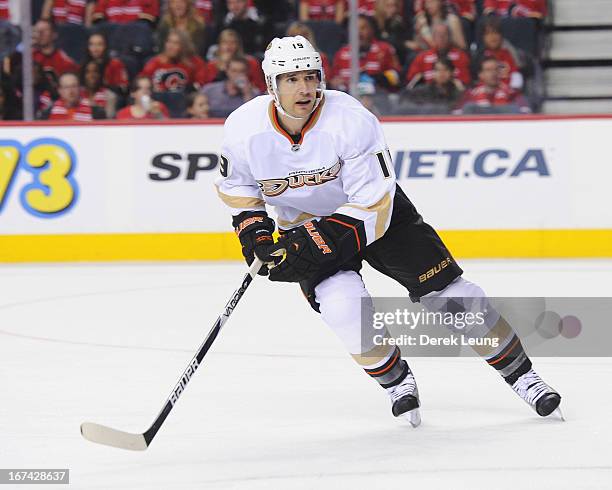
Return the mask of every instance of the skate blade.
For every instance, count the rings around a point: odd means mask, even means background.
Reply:
[[[410,425],[414,428],[418,427],[421,423],[421,419],[420,412],[418,408],[416,408],[412,410],[407,412],[402,415],[410,424]]]

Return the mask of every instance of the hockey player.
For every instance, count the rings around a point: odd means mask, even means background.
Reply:
[[[218,194],[233,214],[233,224],[248,264],[256,257],[269,264],[269,277],[271,281],[298,282],[309,303],[340,338],[356,362],[387,391],[391,399],[393,416],[405,415],[414,427],[420,423],[418,390],[413,373],[396,346],[374,344],[374,335],[381,333],[370,326],[361,327],[362,302],[373,307],[359,272],[363,260],[382,273],[396,280],[407,289],[411,298],[434,310],[444,310],[448,297],[464,302],[461,308],[470,309],[474,299],[486,302],[485,294],[479,286],[462,278],[462,271],[434,229],[425,222],[396,182],[390,155],[379,121],[355,99],[342,92],[326,90],[320,56],[304,37],[274,38],[267,48],[262,66],[268,87],[268,95],[256,97],[233,112],[226,121],[221,153],[221,175],[216,182]],[[486,308],[485,329],[471,332],[472,336],[494,335],[501,340],[497,347],[474,348],[539,415],[547,416],[558,408],[561,397],[536,374],[514,331],[493,308]],[[275,207],[281,238],[275,243],[272,235],[276,223],[266,214],[265,203]],[[259,273],[268,274],[267,266]]]

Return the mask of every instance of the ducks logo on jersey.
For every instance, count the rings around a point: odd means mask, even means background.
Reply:
[[[303,171],[284,178],[274,179],[259,180],[258,184],[263,195],[269,197],[275,197],[280,195],[288,189],[293,189],[303,187],[304,185],[309,186],[321,185],[327,182],[337,179],[343,162],[339,161],[332,166],[321,170],[311,171]]]

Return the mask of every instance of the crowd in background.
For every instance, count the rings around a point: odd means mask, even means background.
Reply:
[[[224,117],[251,98],[267,91],[260,64],[266,46],[274,36],[305,35],[321,53],[328,88],[349,91],[351,60],[347,23],[348,1],[342,0],[41,0],[40,12],[32,25],[34,112],[37,119],[61,120],[197,118]],[[379,116],[404,114],[525,113],[538,109],[537,86],[538,59],[542,19],[546,16],[546,0],[358,0],[359,73],[358,96],[367,108]],[[0,47],[2,62],[0,80],[0,119],[22,119],[22,49],[17,28],[10,23],[10,1],[0,0]]]

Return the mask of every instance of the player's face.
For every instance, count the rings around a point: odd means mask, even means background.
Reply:
[[[277,82],[278,91],[280,102],[284,110],[291,115],[298,117],[305,117],[312,111],[316,100],[317,90],[319,83],[318,72],[315,70],[309,70],[279,75]]]
[[[102,58],[103,54],[106,47],[104,38],[99,35],[94,35],[90,37],[88,43],[88,47],[90,55],[95,59]]]

